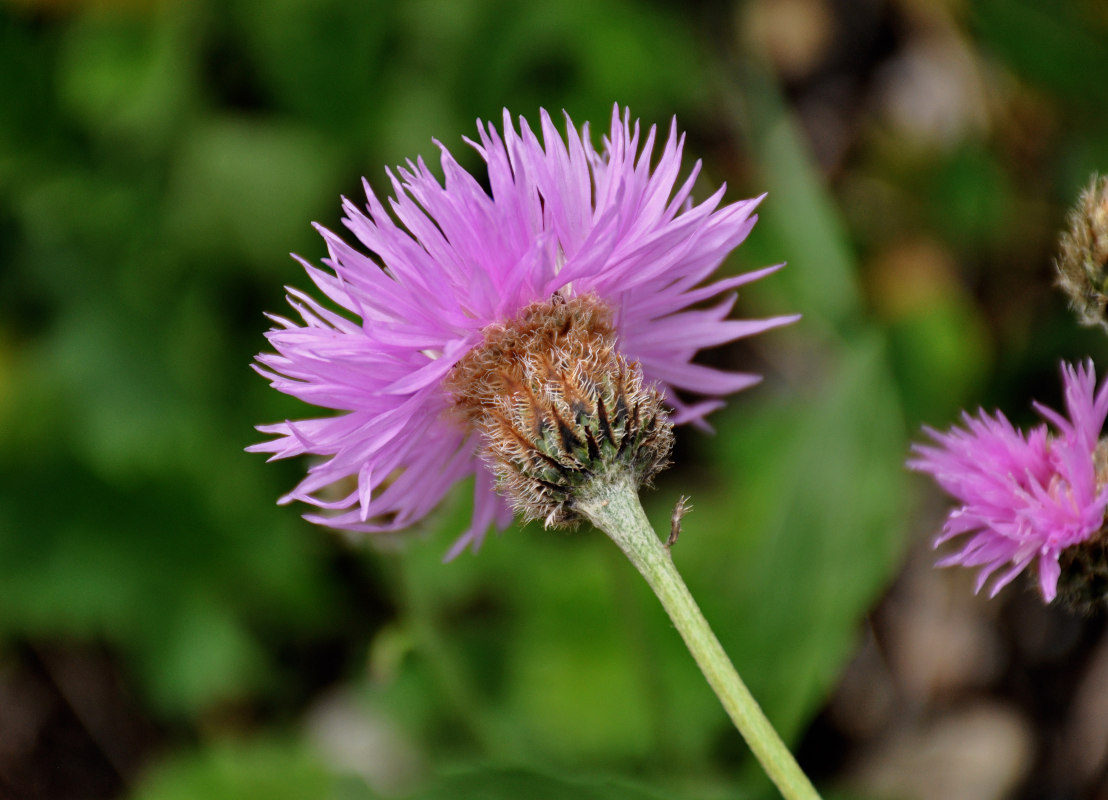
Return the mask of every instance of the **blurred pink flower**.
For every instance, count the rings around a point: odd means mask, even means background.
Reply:
[[[935,543],[936,548],[954,537],[969,535],[959,551],[939,561],[939,566],[961,565],[980,568],[975,589],[979,591],[991,575],[1004,568],[991,582],[990,597],[1037,560],[1038,585],[1047,603],[1056,597],[1060,571],[1059,556],[1066,548],[1086,542],[1102,529],[1108,502],[1108,490],[1097,470],[1098,439],[1108,413],[1108,380],[1096,391],[1094,368],[1091,361],[1080,367],[1062,364],[1067,417],[1035,402],[1034,409],[1057,429],[1052,434],[1044,424],[1025,434],[1017,429],[998,411],[993,417],[980,410],[976,418],[964,413],[962,426],[945,433],[924,429],[939,446],[915,445],[910,468],[928,473],[962,505],[951,511]]]
[[[442,185],[421,159],[389,174],[394,195],[386,208],[366,182],[366,213],[344,198],[345,224],[371,256],[319,226],[329,251],[324,270],[300,260],[317,287],[343,314],[327,308],[305,293],[290,288],[289,301],[303,322],[276,317],[267,338],[276,353],[258,355],[256,368],[276,389],[339,414],[258,427],[275,438],[247,449],[281,458],[311,454],[319,457],[303,481],[280,502],[300,500],[326,511],[305,518],[332,527],[368,533],[401,529],[423,518],[458,480],[475,473],[473,522],[449,554],[480,544],[490,525],[506,526],[513,516],[507,503],[494,492],[492,474],[479,458],[480,436],[460,423],[442,383],[458,360],[482,341],[486,326],[510,320],[532,302],[592,294],[612,309],[621,353],[640,364],[647,382],[656,382],[675,412],[672,421],[697,423],[724,403],[719,398],[757,383],[759,376],[719,370],[691,362],[696,352],[794,321],[793,315],[756,320],[726,320],[736,298],[733,289],[774,272],[780,265],[701,285],[753,228],[758,198],[721,206],[723,186],[698,205],[690,197],[700,163],[677,185],[684,139],[672,124],[657,164],[651,169],[655,127],[641,140],[639,124],[616,107],[602,153],[593,149],[587,125],[579,132],[567,118],[565,140],[544,111],[541,115],[542,143],[522,118],[518,134],[505,110],[502,130],[478,122],[478,141],[466,140],[487,163],[489,191],[441,146]],[[722,298],[710,308],[690,308],[712,298]],[[705,396],[686,403],[676,391]],[[334,495],[345,478],[349,487]]]

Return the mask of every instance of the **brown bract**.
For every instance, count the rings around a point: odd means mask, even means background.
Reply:
[[[666,465],[673,437],[661,394],[652,387],[643,387],[641,368],[618,353],[612,310],[592,295],[567,299],[556,294],[549,302],[528,305],[514,321],[486,328],[484,341],[457,364],[446,384],[462,420],[485,434],[485,456],[496,476],[498,489],[526,519],[543,519],[546,526],[571,525],[580,520],[574,503],[598,481],[630,476],[639,486]]]
[[[1060,253],[1056,262],[1057,284],[1068,296],[1081,324],[1089,326],[1098,325],[1108,331],[1108,215],[1108,179],[1094,176],[1089,186],[1082,194],[1068,218],[1069,226],[1060,239]]]

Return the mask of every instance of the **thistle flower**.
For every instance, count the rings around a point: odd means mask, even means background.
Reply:
[[[958,536],[968,536],[960,550],[939,561],[939,566],[961,565],[980,568],[976,584],[977,592],[994,575],[989,594],[993,596],[1023,570],[1035,566],[1040,592],[1047,603],[1058,595],[1063,564],[1068,570],[1061,587],[1075,600],[1084,600],[1089,588],[1073,578],[1085,568],[1090,573],[1103,570],[1104,524],[1108,495],[1105,449],[1097,442],[1108,413],[1108,380],[1097,391],[1092,363],[1081,366],[1061,365],[1067,417],[1035,402],[1035,410],[1056,429],[1041,425],[1026,433],[1015,428],[1000,412],[990,415],[981,410],[975,418],[963,413],[963,424],[945,433],[924,429],[938,445],[915,445],[909,467],[929,474],[962,505],[951,511],[935,543],[937,547]]]
[[[774,272],[774,266],[702,285],[752,228],[759,198],[721,206],[723,187],[697,205],[690,198],[700,164],[678,185],[683,140],[673,123],[654,169],[655,127],[645,135],[616,107],[602,151],[593,150],[587,124],[579,132],[567,118],[564,140],[545,111],[541,116],[541,141],[522,118],[518,133],[505,110],[502,131],[479,122],[477,141],[467,140],[487,164],[489,192],[441,146],[442,184],[421,159],[388,174],[394,195],[386,207],[366,182],[366,212],[344,199],[344,223],[368,254],[320,226],[329,254],[322,269],[300,260],[315,285],[341,313],[292,288],[288,300],[303,322],[279,318],[267,337],[275,353],[258,355],[256,369],[279,390],[338,414],[258,427],[275,438],[247,449],[281,458],[309,454],[319,457],[301,483],[280,502],[303,501],[322,510],[305,518],[335,528],[368,533],[406,528],[426,515],[458,480],[475,474],[473,522],[448,555],[479,546],[488,529],[509,524],[513,509],[495,489],[511,490],[504,460],[532,470],[521,481],[532,488],[551,483],[540,462],[560,476],[594,468],[579,461],[608,434],[596,428],[589,438],[579,425],[557,453],[542,450],[559,442],[546,436],[564,416],[577,417],[632,399],[645,416],[607,442],[617,450],[626,436],[652,442],[653,451],[630,466],[643,481],[664,462],[668,446],[661,400],[675,411],[671,422],[700,424],[730,394],[756,383],[760,377],[691,363],[696,352],[791,322],[794,316],[728,321],[737,287]],[[515,348],[527,329],[547,331],[533,340],[584,349],[616,377],[581,376],[579,365],[565,361],[552,373],[541,351]],[[545,488],[556,508],[515,501],[527,515],[569,522],[574,517],[559,489]],[[520,450],[492,441],[501,422],[514,431],[529,424],[539,438]],[[506,361],[530,362],[493,380],[516,399],[486,397],[489,369]],[[548,392],[531,410],[519,408],[520,397]],[[649,424],[652,390],[662,419]],[[575,385],[581,394],[577,406],[564,401]]]

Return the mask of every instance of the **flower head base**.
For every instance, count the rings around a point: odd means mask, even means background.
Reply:
[[[1060,573],[1057,590],[1059,602],[1081,613],[1090,613],[1098,609],[1103,611],[1108,600],[1108,534],[1102,529],[1087,541],[1064,550],[1060,557]]]
[[[968,536],[961,550],[939,561],[939,566],[960,565],[981,567],[977,581],[977,591],[994,575],[989,596],[993,596],[1023,570],[1036,564],[1039,590],[1047,603],[1056,598],[1063,564],[1073,565],[1085,561],[1080,551],[1102,549],[1105,539],[1104,524],[1108,493],[1098,439],[1108,413],[1108,381],[1097,392],[1092,364],[1075,368],[1062,364],[1067,417],[1035,403],[1036,410],[1057,429],[1050,433],[1044,424],[1025,434],[1017,429],[1001,414],[963,415],[963,426],[944,433],[926,429],[938,446],[915,445],[916,458],[908,462],[911,468],[928,473],[963,505],[951,511],[935,546],[962,535]],[[1076,591],[1071,575],[1062,584],[1070,596]]]
[[[1075,208],[1070,212],[1068,229],[1061,235],[1059,256],[1056,262],[1057,284],[1067,295],[1080,323],[1087,326],[1099,325],[1108,332],[1108,225],[1108,178],[1094,176],[1089,185],[1081,195]]]
[[[482,459],[486,438],[473,415],[460,414],[448,386],[466,356],[535,303],[591,297],[605,309],[611,333],[604,339],[662,395],[675,423],[699,424],[731,394],[758,382],[759,376],[718,370],[692,363],[696,352],[794,321],[796,316],[730,321],[736,288],[773,272],[776,266],[703,284],[752,228],[759,198],[722,206],[723,187],[697,205],[690,198],[699,163],[678,183],[683,142],[673,125],[654,166],[655,128],[645,134],[616,108],[602,150],[593,149],[587,126],[579,131],[567,120],[564,139],[545,112],[541,115],[541,140],[522,119],[517,132],[507,111],[501,129],[479,123],[478,140],[469,142],[488,165],[488,191],[441,147],[442,183],[421,160],[389,174],[395,198],[384,205],[366,184],[366,211],[345,200],[345,224],[370,255],[321,228],[330,253],[323,270],[304,262],[306,271],[332,307],[292,289],[289,301],[303,321],[279,318],[267,337],[275,352],[258,356],[258,370],[278,389],[332,412],[315,418],[259,427],[274,439],[248,448],[280,459],[309,453],[318,457],[303,481],[281,502],[302,501],[322,510],[306,518],[333,527],[365,533],[405,528],[425,517],[461,478],[475,477],[473,521],[450,554],[480,543],[490,526],[506,527],[513,510],[494,490],[494,475]]]
[[[468,353],[456,366],[446,385],[467,422],[486,435],[485,457],[495,473],[497,488],[527,520],[543,519],[547,527],[577,524],[580,519],[575,509],[576,499],[596,481],[627,479],[637,488],[666,466],[674,438],[661,395],[654,387],[643,389],[641,370],[618,353],[610,309],[592,295],[565,300],[556,294],[553,300],[528,306],[515,321],[485,329],[485,342]]]

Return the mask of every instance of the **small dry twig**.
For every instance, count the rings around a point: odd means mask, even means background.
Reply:
[[[682,495],[678,500],[673,509],[671,516],[671,528],[669,536],[665,543],[667,550],[673,546],[677,541],[681,532],[681,521],[684,516],[693,509],[689,503],[690,497]]]

